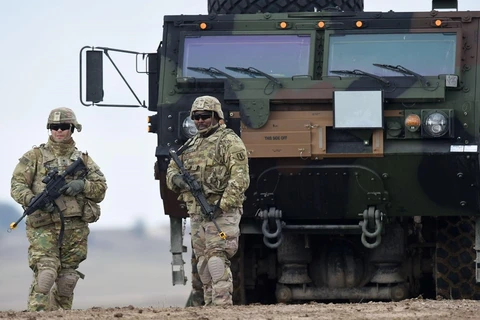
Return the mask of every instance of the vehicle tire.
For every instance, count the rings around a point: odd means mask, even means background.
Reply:
[[[480,300],[480,285],[476,283],[475,270],[475,265],[476,253],[474,249],[475,241],[475,217],[439,217],[437,220],[437,241],[435,255],[435,278],[437,299],[469,299]]]
[[[312,12],[316,10],[329,9],[335,10],[337,7],[341,10],[346,11],[363,11],[364,5],[364,0],[280,0],[208,0],[208,14],[245,14],[263,12],[275,13],[286,12]]]

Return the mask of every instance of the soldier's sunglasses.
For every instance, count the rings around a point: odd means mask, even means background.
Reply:
[[[67,123],[63,123],[59,124],[51,124],[50,123],[49,128],[54,131],[58,131],[60,128],[63,131],[69,130],[71,128],[71,124]]]
[[[213,116],[210,114],[193,114],[192,117],[193,120],[197,120],[197,121],[201,119],[204,120],[210,119]]]

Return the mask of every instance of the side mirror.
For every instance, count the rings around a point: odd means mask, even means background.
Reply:
[[[144,101],[142,103],[122,73],[113,60],[109,53],[110,51],[115,52],[135,55],[136,73],[149,74],[151,69],[147,70],[148,66],[146,64],[144,71],[140,71],[138,67],[138,56],[140,56],[144,59],[149,54],[132,51],[103,47],[84,46],[80,51],[79,68],[79,94],[80,102],[85,106],[97,106],[102,107],[106,106],[111,107],[140,107],[147,108]],[[103,54],[107,57],[138,103],[138,105],[128,104],[109,104],[101,103],[104,98],[103,75]],[[85,91],[86,101],[83,100],[83,86],[84,82],[83,78],[84,72],[86,75],[85,83],[86,87]],[[158,68],[158,63],[154,63],[152,68]],[[155,84],[155,79],[150,79],[153,85]],[[87,61],[84,69],[83,62]],[[154,95],[151,99],[156,100]],[[154,89],[158,90],[155,85]],[[155,58],[151,61],[155,62]],[[158,74],[154,75],[158,77]]]
[[[458,0],[432,0],[432,10],[441,9],[456,9],[458,12]]]
[[[96,50],[90,50],[86,52],[86,101],[96,103],[103,101],[104,94],[103,89],[103,51]]]

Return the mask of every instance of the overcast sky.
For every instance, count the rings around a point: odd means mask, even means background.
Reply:
[[[47,141],[46,121],[50,110],[60,106],[71,107],[76,113],[79,121],[83,126],[83,132],[74,134],[78,149],[89,153],[105,174],[109,187],[106,198],[102,204],[102,218],[92,227],[97,228],[128,227],[141,217],[152,226],[168,223],[168,218],[164,214],[159,192],[158,182],[153,179],[153,166],[155,159],[156,135],[147,133],[147,116],[153,113],[141,108],[112,108],[84,107],[79,100],[79,51],[84,46],[102,46],[142,52],[155,52],[162,37],[163,16],[178,14],[207,14],[207,0],[69,0],[28,1],[24,0],[7,1],[3,0],[0,15],[2,48],[0,52],[0,85],[2,97],[2,111],[0,133],[4,144],[0,169],[0,200],[20,208],[10,197],[10,180],[12,172],[20,157],[34,145],[38,145]],[[365,0],[365,11],[430,11],[432,0]],[[105,78],[105,98],[114,103],[136,103],[114,72],[105,57],[104,63],[107,74]],[[133,56],[111,55],[118,58],[121,69],[130,80],[132,86],[141,100],[147,101],[147,77],[134,74],[135,61]],[[459,10],[480,10],[480,0],[459,0]]]

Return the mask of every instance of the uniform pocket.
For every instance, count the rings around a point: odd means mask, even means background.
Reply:
[[[92,223],[95,222],[100,218],[101,212],[100,206],[96,203],[91,200],[87,199],[85,199],[82,216],[81,220],[88,223]]]
[[[206,188],[211,193],[220,194],[224,191],[228,184],[229,175],[225,166],[215,165],[211,166],[207,166],[205,169],[205,179],[204,183]]]
[[[203,166],[202,166],[198,164],[191,164],[187,166],[189,167],[185,167],[192,177],[201,185],[202,183],[202,178]]]
[[[27,217],[27,219],[26,224],[34,228],[36,228],[55,223],[54,222],[51,214],[40,210],[38,210],[33,213]]]

